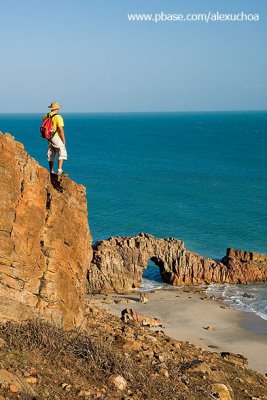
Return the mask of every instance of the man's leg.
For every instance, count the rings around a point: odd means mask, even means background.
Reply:
[[[50,173],[54,174],[54,161],[49,161],[49,165]]]
[[[64,159],[63,161],[63,159],[59,159],[58,162],[58,170],[62,170],[63,164]]]
[[[67,153],[65,145],[62,140],[61,138],[58,138],[59,151],[58,168],[58,174],[62,174],[63,170],[63,168],[62,170],[64,160],[67,160]]]
[[[50,173],[54,173],[54,163],[56,154],[56,150],[53,147],[51,143],[48,143],[48,147],[47,156],[49,164],[49,167]]]

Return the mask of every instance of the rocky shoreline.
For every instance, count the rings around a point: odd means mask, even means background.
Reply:
[[[203,301],[193,293],[188,292],[184,300],[172,290],[171,298],[161,304],[161,294],[140,303],[133,299],[132,307],[126,307],[122,321],[103,310],[96,297],[86,298],[86,293],[131,292],[132,288],[139,286],[143,272],[149,260],[155,261],[165,282],[175,285],[195,285],[214,282],[249,283],[267,281],[267,256],[254,253],[229,249],[225,258],[220,262],[203,257],[186,249],[183,242],[174,238],[160,239],[144,233],[137,236],[112,238],[98,242],[93,247],[88,221],[86,188],[63,176],[50,175],[47,170],[40,166],[11,135],[0,133],[0,177],[1,185],[0,208],[0,353],[1,357],[0,376],[0,399],[56,399],[97,398],[103,400],[192,400],[214,398],[229,400],[266,399],[266,376],[247,369],[247,358],[226,351],[225,340],[231,341],[221,326],[222,321],[228,324],[228,333],[232,330],[240,336],[234,317],[224,321],[222,313],[228,312],[225,308],[212,309],[215,302]],[[191,332],[201,332],[201,337],[210,334],[221,336],[222,352],[216,353],[204,350],[189,343]],[[179,330],[174,326],[168,337],[161,326],[161,320],[168,326],[168,314],[173,322],[178,315]],[[258,336],[257,346],[251,347],[255,354],[264,355]],[[140,305],[148,311],[144,319],[137,309]],[[154,323],[157,327],[155,331],[148,330],[148,325],[152,325],[155,312]],[[184,331],[183,340],[175,340],[175,331],[180,337]],[[185,312],[182,317],[176,310]],[[175,313],[171,315],[173,304]],[[198,320],[198,325],[191,323]],[[55,370],[60,378],[55,377]]]
[[[193,344],[188,340],[177,340],[166,333],[163,327],[150,328],[130,321],[126,322],[106,312],[95,296],[86,301],[86,316],[83,330],[73,330],[66,332],[52,325],[36,322],[21,324],[10,323],[6,325],[0,325],[1,344],[0,349],[1,364],[0,375],[0,396],[10,400],[22,398],[43,400],[47,399],[66,400],[80,399],[119,400],[206,400],[210,399],[233,400],[266,400],[267,381],[266,376],[248,369],[248,362],[244,356],[225,351],[215,350],[212,346],[207,350]],[[215,331],[202,330],[211,336]],[[133,305],[128,302],[127,307]]]
[[[184,285],[195,285],[215,283],[230,283],[237,284],[262,283],[267,281],[267,255],[260,254],[228,248],[226,255],[220,262],[202,256],[186,249],[183,241],[172,238],[161,239],[149,234],[142,233],[132,237],[112,237],[106,240],[101,240],[93,245],[93,257],[91,265],[88,271],[88,289],[90,293],[113,292],[121,293],[129,291],[133,288],[139,287],[143,273],[147,266],[149,260],[153,261],[158,268],[164,282],[175,286]]]
[[[213,349],[216,351],[226,351],[243,354],[248,360],[249,367],[255,370],[263,373],[267,373],[267,364],[265,358],[265,350],[267,339],[267,321],[255,319],[254,314],[233,310],[223,302],[223,299],[212,299],[205,293],[201,287],[184,287],[182,288],[158,290],[145,294],[146,299],[145,303],[141,301],[137,292],[130,294],[121,294],[93,295],[92,298],[98,301],[101,306],[111,313],[117,316],[121,316],[122,310],[130,309],[142,315],[153,317],[160,321],[165,333],[178,340],[189,341],[208,350]],[[248,329],[247,325],[250,318],[252,318],[254,329]],[[260,324],[261,331],[257,333],[257,323]],[[263,331],[263,324],[265,328]]]

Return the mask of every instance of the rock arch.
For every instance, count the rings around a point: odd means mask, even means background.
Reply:
[[[94,293],[106,291],[109,292],[122,292],[131,290],[132,287],[138,287],[142,278],[143,272],[147,267],[147,264],[150,259],[159,267],[163,281],[174,285],[187,284],[195,284],[208,283],[212,281],[220,282],[226,280],[227,270],[226,266],[211,259],[208,259],[185,249],[183,241],[172,238],[163,239],[156,238],[152,235],[142,233],[133,237],[113,237],[107,240],[97,242],[93,247],[94,253],[92,263],[88,273],[89,291]]]
[[[164,272],[164,260],[163,260],[160,258],[156,256],[152,256],[147,262],[147,266],[148,265],[150,261],[156,266],[154,267],[158,267],[160,274],[163,280],[165,279],[163,278]]]
[[[93,259],[88,272],[88,289],[90,293],[111,292],[116,292],[120,293],[129,291],[134,287],[138,287],[142,278],[143,272],[147,267],[147,263],[150,259],[160,268],[160,272],[164,282],[174,285],[193,285],[215,283],[242,283],[267,282],[267,256],[255,253],[236,250],[229,248],[226,255],[220,263],[210,258],[207,258],[187,250],[183,241],[172,238],[161,239],[145,233],[141,233],[132,237],[115,237],[97,242],[93,247]]]

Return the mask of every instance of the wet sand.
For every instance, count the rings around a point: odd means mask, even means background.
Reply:
[[[100,297],[102,303],[108,311],[115,315],[120,316],[121,311],[125,308],[131,308],[138,312],[160,319],[165,327],[164,330],[166,334],[178,340],[190,342],[207,350],[220,352],[225,351],[241,354],[248,358],[249,368],[263,373],[267,373],[267,322],[258,317],[253,314],[237,311],[231,309],[221,301],[212,300],[208,298],[200,292],[185,292],[181,289],[174,290],[162,290],[151,293],[147,293],[148,303],[144,304],[140,303],[138,294],[128,295],[111,295],[106,298]],[[107,304],[113,300],[118,301],[118,304]],[[210,330],[204,329],[211,326]]]

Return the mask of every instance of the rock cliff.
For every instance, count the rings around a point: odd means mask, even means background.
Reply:
[[[0,319],[24,320],[36,316],[40,316],[50,321],[67,328],[81,323],[83,316],[83,307],[86,278],[86,273],[92,259],[91,237],[88,225],[86,196],[84,187],[75,183],[66,177],[52,176],[52,181],[49,172],[39,165],[25,150],[22,144],[15,141],[11,135],[0,133],[0,180],[1,184],[0,203]]]
[[[261,255],[256,256],[251,253],[237,251],[229,249],[226,257],[220,262],[210,259],[189,251],[184,246],[184,242],[173,238],[161,239],[142,233],[134,237],[113,237],[107,240],[97,242],[93,247],[94,252],[91,266],[88,272],[88,288],[90,293],[109,292],[123,292],[131,290],[134,287],[138,287],[141,280],[144,269],[146,269],[148,261],[151,260],[158,266],[164,282],[174,285],[191,285],[215,283],[242,283],[263,282],[267,280],[267,256]]]
[[[227,266],[228,270],[229,278],[231,283],[241,283],[245,284],[267,282],[267,255],[247,251],[237,250],[232,248],[228,248],[226,256],[221,260]]]
[[[182,241],[173,238],[161,239],[143,233],[133,237],[117,237],[97,242],[92,249],[88,221],[85,188],[65,177],[52,176],[33,159],[28,154],[21,143],[15,142],[11,135],[0,133],[0,178],[1,184],[0,207],[0,319],[24,320],[36,316],[40,316],[50,321],[68,328],[81,323],[83,316],[83,308],[86,278],[89,292],[94,293],[105,292],[123,292],[139,286],[143,273],[150,259],[159,267],[164,282],[174,285],[191,285],[215,283],[242,283],[263,282],[267,281],[267,255],[229,249],[220,263],[187,250]]]

